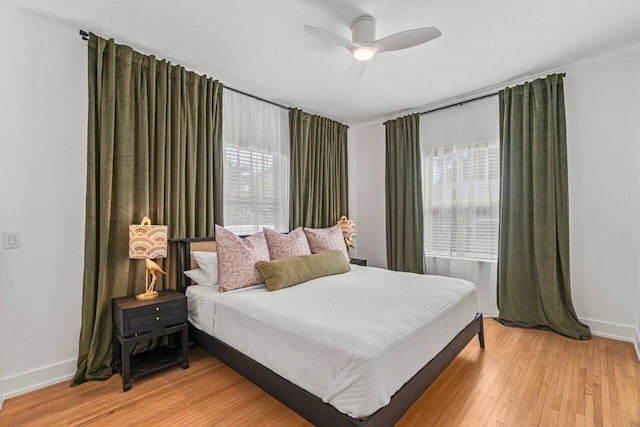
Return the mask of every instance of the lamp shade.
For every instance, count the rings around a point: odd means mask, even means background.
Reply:
[[[146,216],[141,225],[129,225],[129,258],[134,259],[155,259],[167,257],[168,226],[164,225],[152,225]]]
[[[344,238],[350,240],[356,238],[356,224],[354,220],[349,219],[343,215],[338,222],[341,228]]]

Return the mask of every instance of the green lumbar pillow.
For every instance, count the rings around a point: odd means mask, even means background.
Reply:
[[[350,266],[346,259],[341,251],[332,251],[319,254],[305,255],[296,257],[279,259],[270,261],[260,261],[255,264],[267,284],[269,291],[272,291],[292,286],[319,277],[343,273],[350,271]]]

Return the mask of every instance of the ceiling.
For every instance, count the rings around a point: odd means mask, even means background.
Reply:
[[[289,106],[293,106],[353,125],[389,118],[426,105],[564,66],[588,57],[640,43],[640,0],[456,0],[230,0],[226,1],[180,0],[13,0],[15,5],[130,46],[218,79],[226,85]],[[377,18],[377,38],[416,27],[435,26],[444,34],[434,41],[403,51],[389,52],[371,59],[363,79],[357,84],[349,86],[346,79],[353,59],[347,50],[318,40],[302,31],[304,23],[350,38],[350,21],[365,13]]]

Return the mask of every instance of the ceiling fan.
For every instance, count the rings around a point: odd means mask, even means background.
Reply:
[[[355,18],[351,25],[352,41],[325,30],[304,24],[304,31],[313,36],[345,48],[353,54],[354,61],[348,75],[348,82],[353,85],[360,80],[364,74],[367,62],[377,54],[409,48],[428,42],[440,36],[441,32],[436,27],[426,27],[409,30],[391,35],[378,40],[375,39],[376,27],[376,20],[371,16],[366,15]]]

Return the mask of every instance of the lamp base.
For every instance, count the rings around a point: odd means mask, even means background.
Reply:
[[[139,300],[147,300],[154,299],[158,297],[158,292],[156,291],[151,291],[149,292],[136,295],[136,299]]]

